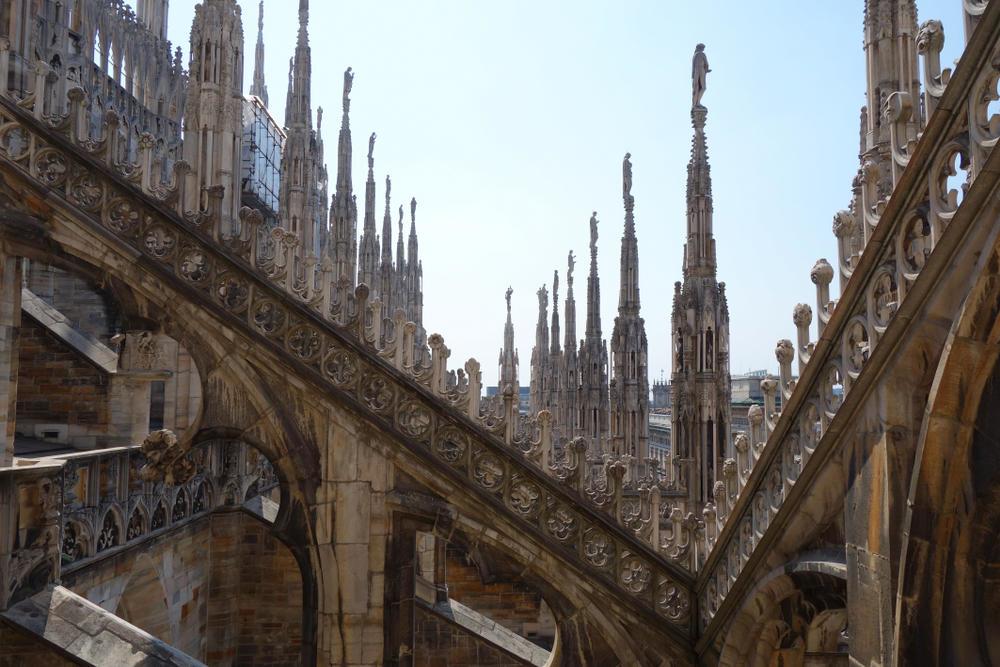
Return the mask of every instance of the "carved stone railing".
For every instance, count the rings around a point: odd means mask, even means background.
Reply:
[[[172,484],[150,479],[142,470],[149,463],[140,446],[114,448],[32,459],[20,459],[17,467],[0,471],[0,493],[13,500],[11,506],[3,508],[0,525],[12,521],[14,540],[8,559],[0,558],[0,571],[6,571],[0,609],[26,592],[31,594],[60,574],[75,570],[113,553],[169,531],[223,506],[238,506],[252,498],[272,492],[279,484],[269,461],[252,448],[237,441],[211,441],[184,453],[192,475],[182,483]]]
[[[470,359],[462,373],[447,371],[448,349],[440,336],[428,336],[426,351],[416,342],[416,327],[398,312],[388,324],[381,316],[381,305],[368,299],[368,288],[362,284],[352,294],[343,282],[334,282],[326,264],[297,262],[295,236],[275,231],[270,247],[258,244],[259,214],[244,209],[237,234],[224,238],[218,227],[220,192],[208,191],[207,206],[194,213],[183,209],[186,166],[181,162],[165,188],[149,177],[149,145],[141,147],[138,164],[120,164],[116,148],[115,115],[109,113],[100,140],[88,139],[84,98],[72,94],[69,116],[48,117],[27,105],[0,97],[0,168],[19,174],[62,212],[52,218],[70,217],[102,243],[125,245],[141,268],[255,343],[248,354],[278,355],[288,368],[393,436],[405,448],[553,549],[566,562],[617,592],[619,600],[679,637],[686,635],[691,628],[691,575],[667,560],[648,543],[652,529],[621,502],[605,502],[603,495],[588,499],[583,486],[583,451],[571,446],[563,461],[547,461],[552,442],[546,416],[539,415],[534,424],[515,424],[508,404],[499,417],[493,405],[480,405],[481,383],[478,363]],[[637,515],[646,516],[648,504]]]
[[[807,306],[799,305],[793,318],[798,329],[798,344],[780,340],[775,352],[781,369],[780,380],[765,387],[765,414],[756,416],[764,428],[736,444],[740,453],[761,451],[744,482],[745,468],[737,464],[742,490],[698,578],[700,629],[710,637],[716,630],[713,621],[720,610],[735,603],[726,598],[748,564],[764,557],[757,549],[775,540],[775,530],[768,530],[800,476],[810,474],[827,460],[839,429],[830,428],[890,326],[903,327],[907,323],[894,321],[966,196],[972,190],[1000,135],[1000,116],[990,114],[987,107],[996,99],[1000,68],[1000,5],[980,5],[978,27],[950,81],[936,62],[925,68],[936,84],[926,88],[927,107],[935,110],[918,138],[905,134],[915,104],[902,93],[889,94],[883,113],[891,128],[893,193],[888,200],[878,198],[873,184],[876,165],[865,165],[861,182],[864,223],[872,227],[838,303],[832,303],[828,292],[834,269],[822,259],[811,274],[817,289],[819,340],[809,342],[808,329],[813,314]],[[938,57],[943,39],[925,24],[920,48],[925,57]],[[801,378],[793,382],[791,368],[797,347],[800,359]],[[948,184],[958,171],[965,171],[965,180],[951,188]],[[784,409],[775,415],[775,394],[780,391]]]
[[[84,566],[93,559],[160,534],[224,506],[238,507],[251,498],[266,494],[278,487],[278,480],[269,461],[254,448],[238,441],[210,441],[188,451],[184,456],[190,464],[190,478],[174,485],[142,471],[149,462],[140,445],[72,454],[51,459],[62,462],[61,558],[63,572]]]

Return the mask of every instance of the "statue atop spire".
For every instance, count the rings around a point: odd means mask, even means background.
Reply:
[[[632,165],[630,161],[631,154],[627,152],[624,157],[623,164],[623,199],[627,210],[628,208],[630,211],[634,203],[634,199],[631,194],[632,182]]]
[[[348,67],[344,72],[343,95],[343,109],[345,117],[348,113],[350,108],[350,100],[349,96],[352,89],[354,75],[351,67]]]
[[[376,138],[376,133],[372,132],[369,139],[369,148],[367,157],[368,159],[369,171],[372,171],[373,167],[373,154],[374,146]]]
[[[511,313],[511,301],[513,292],[512,287],[509,286],[505,294],[507,313],[509,320]]]
[[[573,281],[573,275],[575,267],[575,260],[574,255],[571,249],[568,254],[567,284],[569,289],[572,289]]]
[[[701,107],[701,101],[707,87],[707,75],[711,70],[704,50],[706,45],[699,43],[696,47],[692,62],[693,108]]]
[[[598,234],[598,229],[597,227],[598,223],[596,210],[594,211],[590,219],[590,248],[592,261],[596,261]]]

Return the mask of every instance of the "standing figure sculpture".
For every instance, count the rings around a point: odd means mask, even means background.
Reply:
[[[693,57],[692,70],[693,98],[693,107],[699,107],[707,86],[707,74],[711,71],[705,52],[704,54],[705,44],[698,44]]]
[[[630,160],[631,154],[626,152],[623,162],[623,198],[626,204],[627,205],[631,203],[632,198],[631,194],[632,182],[632,166]]]
[[[596,210],[594,211],[590,220],[590,235],[591,239],[590,244],[591,253],[592,257],[596,257],[597,244],[598,238],[598,231],[597,227],[598,223]]]
[[[350,104],[349,96],[352,89],[354,75],[351,67],[348,67],[344,73],[343,98],[343,108],[345,113],[349,112]]]

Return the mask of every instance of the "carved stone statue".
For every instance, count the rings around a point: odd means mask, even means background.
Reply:
[[[632,178],[632,166],[630,160],[631,154],[626,152],[623,162],[623,198],[627,204],[631,198]]]
[[[704,52],[705,44],[698,44],[693,57],[692,72],[693,96],[693,107],[699,107],[707,86],[707,74],[711,71],[709,65],[706,54]]]
[[[511,287],[508,287],[505,294],[508,315],[511,311],[511,299],[513,291]]]
[[[348,67],[344,73],[343,100],[343,106],[345,112],[349,110],[349,97],[352,87],[354,75],[351,67]]]
[[[568,256],[568,263],[567,282],[570,287],[572,287],[573,281],[573,275],[575,267],[575,260],[572,249],[570,250]]]
[[[598,237],[598,231],[597,227],[598,223],[596,210],[594,211],[590,220],[590,237],[591,235],[590,246],[592,255],[596,255],[596,249]]]
[[[376,138],[376,133],[373,132],[370,136],[369,141],[369,147],[367,156],[368,160],[369,169],[373,169],[373,154],[374,146]]]

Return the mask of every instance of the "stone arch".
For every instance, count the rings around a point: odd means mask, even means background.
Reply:
[[[85,522],[74,519],[69,519],[64,523],[62,542],[62,558],[64,562],[72,563],[86,558],[94,554],[94,543],[91,531]]]
[[[125,524],[119,507],[112,505],[107,508],[96,525],[97,527],[97,535],[95,552],[99,553],[115,547],[124,544],[125,532]]]
[[[192,503],[190,494],[185,487],[179,487],[174,496],[171,508],[171,524],[175,524],[188,518],[191,514]]]
[[[838,654],[846,656],[846,638],[842,634],[847,628],[847,569],[844,555],[824,550],[806,553],[767,574],[744,599],[741,607],[728,627],[718,665],[735,667],[739,666],[766,667],[777,664],[793,667],[803,665],[809,654],[825,655]]]
[[[910,480],[899,567],[899,593],[896,604],[895,635],[896,664],[1000,664],[1000,590],[990,573],[1000,570],[1000,446],[1000,365],[1000,260],[994,252],[951,329],[944,352],[938,364],[921,428]],[[970,622],[955,623],[957,617]]]
[[[640,619],[628,619],[627,612],[616,606],[613,597],[606,598],[607,605],[594,605],[592,592],[587,591],[592,585],[581,586],[579,576],[563,567],[557,559],[532,557],[526,559],[526,554],[538,554],[539,550],[530,538],[515,531],[501,535],[500,531],[484,530],[477,520],[457,512],[453,523],[447,526],[437,525],[434,530],[437,534],[481,552],[492,552],[494,559],[504,560],[518,566],[518,577],[539,592],[555,618],[556,636],[550,664],[587,665],[591,666],[614,664],[644,666],[659,665],[664,658],[674,652],[669,640],[657,629]]]
[[[169,604],[165,588],[161,579],[161,575],[148,555],[141,555],[137,561],[123,590],[114,613],[121,618],[169,644],[174,644],[174,634],[171,622]]]
[[[214,507],[213,501],[215,494],[212,489],[212,484],[211,480],[205,479],[200,479],[194,487],[193,497],[192,513],[197,514],[208,510]]]
[[[154,510],[151,516],[149,527],[151,532],[166,528],[169,524],[169,514],[167,510],[167,506],[163,498],[160,498],[157,502]]]
[[[149,532],[149,516],[143,502],[140,500],[131,511],[126,528],[125,541],[128,542],[138,538]]]

